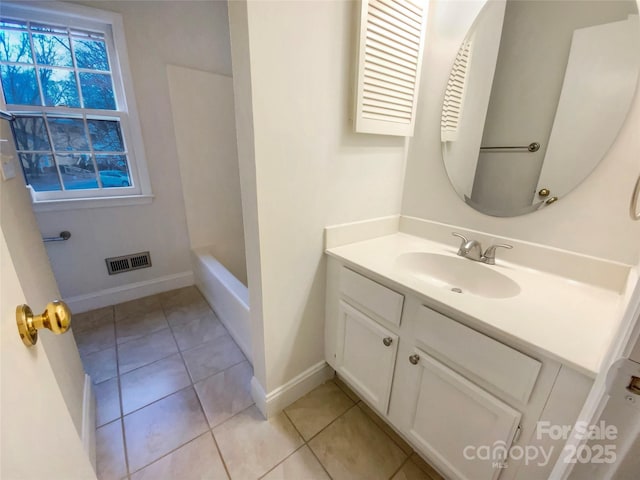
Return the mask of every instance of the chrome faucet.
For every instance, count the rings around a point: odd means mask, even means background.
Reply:
[[[462,242],[457,253],[457,255],[467,258],[474,261],[478,261],[490,265],[495,265],[495,254],[496,248],[503,248],[510,249],[514,246],[507,244],[497,244],[489,246],[483,254],[482,251],[482,247],[480,242],[476,240],[467,240],[467,238],[456,232],[452,232],[452,235],[460,238]]]

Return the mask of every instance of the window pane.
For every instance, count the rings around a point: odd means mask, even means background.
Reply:
[[[72,67],[73,65],[68,37],[60,35],[32,34],[37,64],[46,65]]]
[[[96,179],[95,170],[90,154],[64,154],[62,155],[56,155],[56,157],[64,184],[65,189],[72,190],[98,188],[98,184]]]
[[[123,187],[127,187],[131,186],[131,181],[127,166],[127,160],[125,155],[96,155],[96,160],[98,167],[101,182],[104,188]]]
[[[105,43],[101,41],[73,39],[76,60],[78,68],[85,68],[95,70],[109,71],[109,65]]]
[[[48,121],[53,144],[56,151],[88,151],[89,147],[86,134],[83,120],[75,118],[54,117],[54,118],[49,117]]]
[[[39,151],[50,151],[51,149],[45,123],[42,117],[32,116],[34,117],[16,117],[12,124],[15,136],[17,148],[18,150]]]
[[[124,152],[124,145],[120,128],[120,125],[118,121],[95,120],[87,120],[88,127],[91,138],[93,148],[95,151]]]
[[[33,63],[30,43],[28,34],[23,32],[8,30],[0,30],[0,61],[27,63]]]
[[[21,164],[25,175],[26,181],[36,191],[54,191],[61,190],[60,182],[52,156],[43,154],[30,154],[20,153],[19,155]]]
[[[41,101],[36,79],[35,67],[4,65],[0,65],[0,75],[2,78],[2,83],[6,104],[33,105],[41,105]]]
[[[84,105],[87,108],[113,110],[116,108],[114,94],[110,74],[79,73]]]
[[[80,103],[75,74],[72,70],[47,68],[41,68],[39,70],[42,89],[45,99],[46,106],[57,106],[80,107]]]

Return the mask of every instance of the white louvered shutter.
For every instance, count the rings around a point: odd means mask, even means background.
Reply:
[[[461,46],[458,52],[450,74],[446,90],[441,117],[441,141],[445,142],[457,140],[459,125],[462,116],[469,66],[471,61],[472,45],[471,41],[465,41]]]
[[[413,135],[428,6],[428,0],[362,0],[356,93],[355,122],[355,132],[405,136]]]

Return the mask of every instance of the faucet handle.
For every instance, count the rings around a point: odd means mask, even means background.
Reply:
[[[456,232],[452,232],[452,236],[454,236],[460,238],[462,241],[462,243],[460,244],[464,244],[468,242],[467,238],[461,234]]]
[[[500,248],[511,249],[514,247],[508,244],[496,244],[489,246],[483,255],[483,259],[484,263],[491,265],[495,265],[495,252],[496,248]]]
[[[466,237],[461,234],[456,232],[452,232],[452,236],[454,236],[459,238],[462,240],[458,251],[457,254],[461,256],[462,256],[462,250],[465,244],[469,242],[468,241]]]

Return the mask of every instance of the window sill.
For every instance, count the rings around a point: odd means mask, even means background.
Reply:
[[[66,199],[64,200],[32,201],[33,211],[37,213],[42,212],[72,210],[93,208],[116,207],[138,205],[143,205],[152,203],[154,195],[150,194],[143,194],[141,195],[117,196],[100,198],[96,197],[88,198]]]

